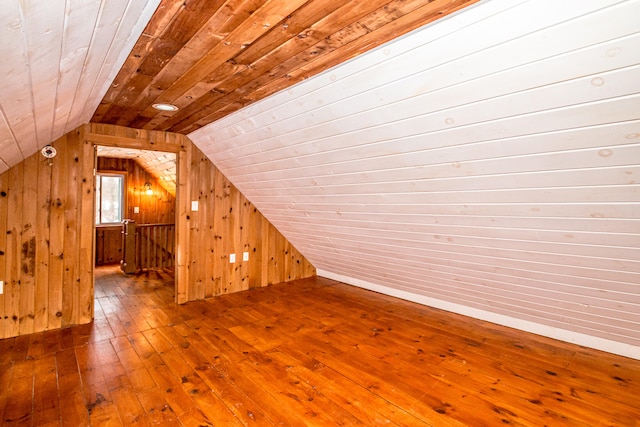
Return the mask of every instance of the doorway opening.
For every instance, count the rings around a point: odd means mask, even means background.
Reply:
[[[96,192],[95,249],[94,266],[96,270],[103,268],[114,270],[115,265],[124,274],[161,274],[175,280],[176,246],[176,183],[177,157],[176,153],[96,145]]]

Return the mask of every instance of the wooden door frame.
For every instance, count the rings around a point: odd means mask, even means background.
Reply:
[[[176,244],[175,255],[174,299],[176,303],[181,304],[188,302],[188,282],[189,224],[190,200],[189,193],[190,182],[188,174],[188,156],[191,150],[190,140],[184,135],[165,132],[140,130],[111,125],[88,124],[84,134],[85,142],[92,144],[95,152],[95,146],[106,146],[164,152],[171,152],[176,154],[176,189],[175,240]],[[97,167],[97,158],[94,154],[93,161],[94,172]],[[93,227],[95,236],[95,220],[93,220]]]

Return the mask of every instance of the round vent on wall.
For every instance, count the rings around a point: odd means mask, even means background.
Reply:
[[[43,147],[41,151],[42,154],[45,158],[50,159],[54,158],[56,156],[57,152],[55,148],[49,145],[48,145],[44,147]]]

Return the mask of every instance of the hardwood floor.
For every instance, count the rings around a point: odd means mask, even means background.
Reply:
[[[290,425],[492,426],[505,424],[527,426],[636,426],[640,419],[640,362],[539,337],[373,293],[321,278],[305,279],[178,306],[173,303],[172,277],[159,271],[137,276],[125,276],[116,268],[98,268],[96,275],[95,321],[89,325],[0,340],[0,412],[4,425],[63,426],[173,425],[177,426]]]

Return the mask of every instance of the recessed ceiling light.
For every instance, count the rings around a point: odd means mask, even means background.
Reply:
[[[161,103],[157,103],[152,105],[153,108],[157,110],[164,111],[177,111],[179,108],[177,106],[170,104]]]

